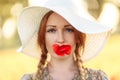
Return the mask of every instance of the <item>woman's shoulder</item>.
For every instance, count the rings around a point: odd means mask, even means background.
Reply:
[[[22,80],[34,80],[35,78],[36,73],[31,73],[33,74],[24,74],[21,79]],[[43,71],[42,76],[41,74],[40,80],[48,80],[49,77],[48,72],[46,67]]]
[[[87,77],[90,78],[92,78],[92,80],[110,80],[105,72],[101,70],[89,69],[88,68],[88,72]],[[88,80],[89,80],[90,79],[88,79]]]
[[[31,74],[24,74],[20,80],[34,80],[34,78],[35,74],[33,73]]]

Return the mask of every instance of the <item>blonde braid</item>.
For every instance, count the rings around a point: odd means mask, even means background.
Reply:
[[[86,78],[85,74],[86,76],[87,70],[88,69],[84,67],[83,64],[82,60],[77,56],[76,55],[76,60],[78,69],[80,73],[81,77],[82,80],[86,80],[85,76]]]
[[[83,63],[81,59],[81,55],[83,55],[85,44],[86,36],[87,35],[83,33],[76,30],[75,37],[76,35],[76,40],[77,42],[75,52],[75,59],[78,69],[80,73],[80,77],[81,79],[79,80],[86,80],[85,77],[87,76],[85,76],[87,72],[87,68],[84,68]]]
[[[79,54],[82,53],[83,53],[84,49],[84,46],[80,46],[81,51],[80,49],[81,52],[79,53],[79,46],[77,43],[75,53],[75,60],[79,71],[81,76],[80,75],[81,79],[82,80],[87,80],[85,79],[87,71],[87,70],[88,69],[83,66],[83,62],[81,58],[81,55],[83,54]]]
[[[35,79],[33,80],[39,80],[41,72],[41,69],[39,67],[35,76]]]
[[[43,69],[44,69],[47,58],[47,53],[43,52],[41,56],[41,59],[38,65],[38,69],[36,75],[35,80],[40,80],[41,74],[42,76]]]

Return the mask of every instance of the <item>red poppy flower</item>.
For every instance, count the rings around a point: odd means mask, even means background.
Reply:
[[[53,47],[53,49],[57,55],[62,56],[66,55],[65,54],[69,55],[71,52],[71,46],[69,45],[63,45],[61,46],[57,44],[54,44]]]

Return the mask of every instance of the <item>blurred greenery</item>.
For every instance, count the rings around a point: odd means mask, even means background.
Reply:
[[[19,3],[23,4],[23,8],[24,7],[28,5],[28,0],[0,0],[0,17],[2,20],[2,25],[7,18],[12,16],[10,13],[10,11],[12,7],[15,3]],[[0,27],[2,27],[1,25]]]
[[[11,13],[11,9],[13,6],[14,5],[17,3],[22,4],[23,7],[28,6],[28,0],[0,0],[0,30],[1,31],[0,34],[0,50],[2,50],[8,48],[16,47],[20,45],[20,40],[18,36],[17,29],[14,34],[11,38],[7,39],[4,37],[2,32],[3,32],[1,29],[2,29],[5,22],[8,18],[14,17],[15,21],[17,18],[17,16],[13,16]]]

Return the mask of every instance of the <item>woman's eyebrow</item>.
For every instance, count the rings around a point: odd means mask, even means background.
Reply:
[[[46,25],[46,27],[57,27],[54,25]]]
[[[63,27],[72,27],[72,25],[66,25]]]
[[[56,27],[56,25],[46,25],[46,27]],[[72,27],[72,25],[71,25],[67,24],[69,25],[64,25],[64,27]]]

